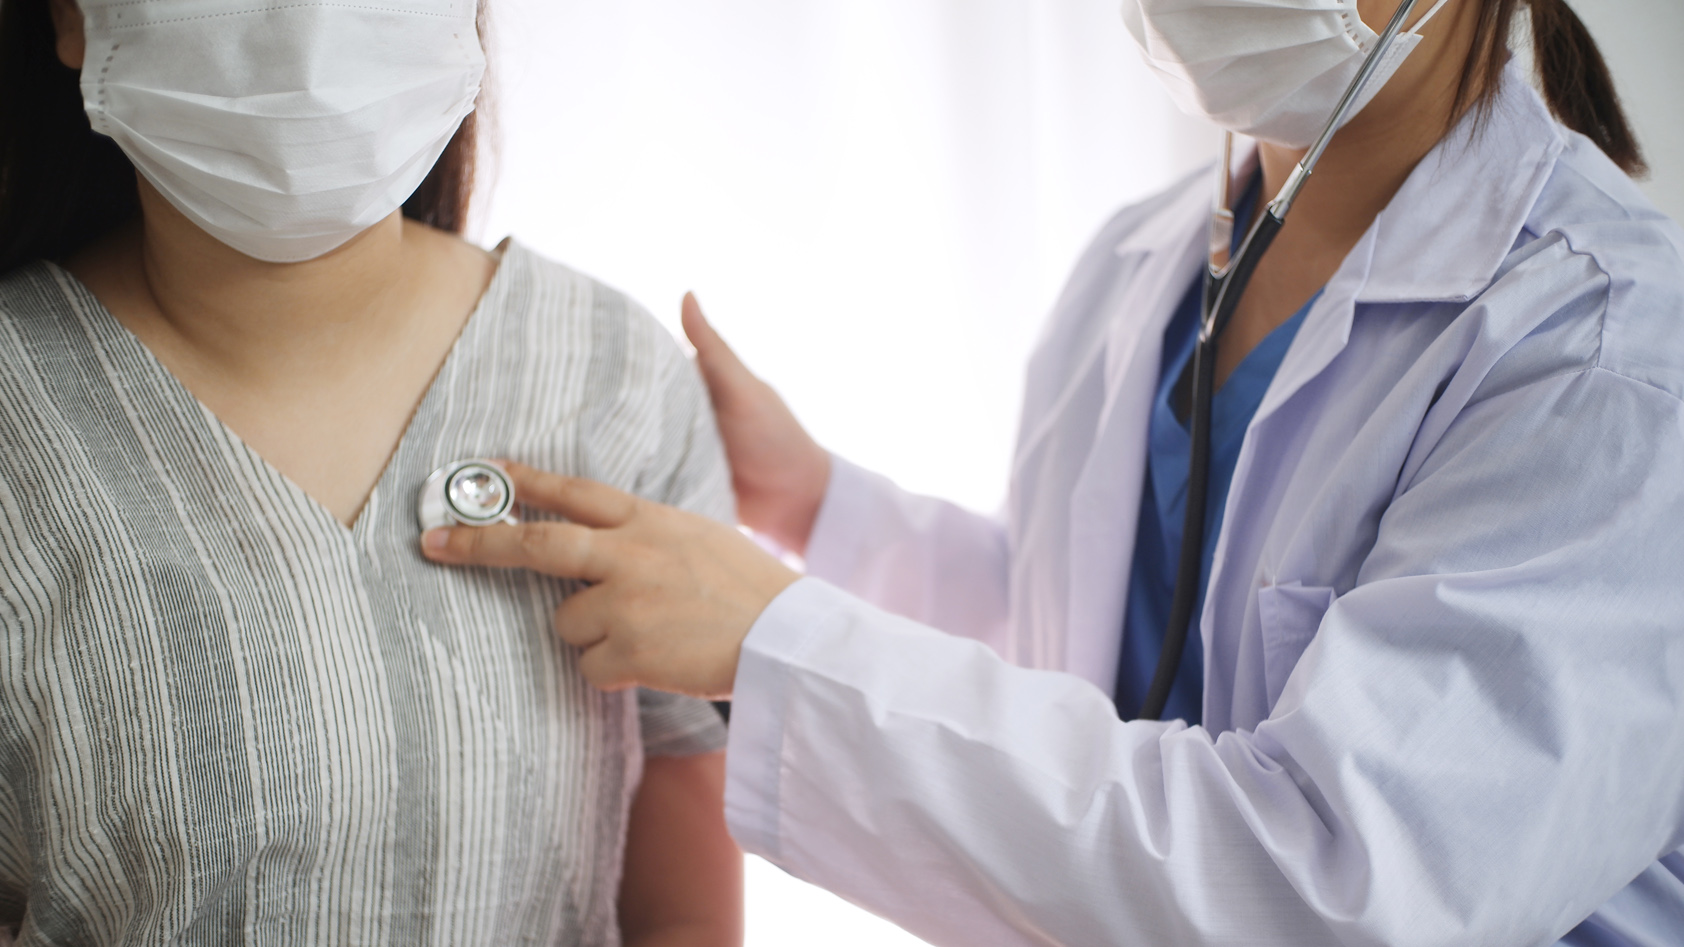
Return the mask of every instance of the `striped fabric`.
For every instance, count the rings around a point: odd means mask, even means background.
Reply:
[[[667,333],[618,293],[508,244],[494,280],[422,403],[359,520],[349,530],[240,441],[182,387],[64,270],[35,263],[0,280],[0,925],[17,925],[19,944],[618,944],[615,909],[628,807],[645,753],[680,755],[721,749],[724,732],[708,704],[658,695],[602,694],[587,686],[549,626],[565,584],[524,574],[434,567],[417,555],[416,491],[433,468],[460,457],[501,456],[594,478],[721,518],[732,512],[722,454],[700,382]]]

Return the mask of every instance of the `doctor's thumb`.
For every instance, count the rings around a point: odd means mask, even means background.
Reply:
[[[752,374],[706,318],[693,293],[686,293],[683,299],[681,320],[685,334],[695,348],[697,364],[716,407],[744,396],[744,386],[755,384],[759,380]]]

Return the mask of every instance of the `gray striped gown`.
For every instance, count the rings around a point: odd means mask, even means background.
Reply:
[[[42,262],[0,277],[0,925],[17,926],[19,944],[618,944],[615,908],[628,806],[645,753],[678,755],[721,749],[724,731],[707,704],[668,696],[596,693],[550,627],[564,584],[526,574],[435,567],[417,555],[416,492],[429,471],[456,458],[496,455],[586,476],[721,518],[732,512],[721,449],[699,380],[666,331],[619,294],[512,244],[355,524],[350,530],[247,447],[192,396],[64,270]]]

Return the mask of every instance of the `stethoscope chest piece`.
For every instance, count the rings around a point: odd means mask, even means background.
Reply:
[[[477,526],[518,522],[513,513],[514,487],[509,474],[498,464],[484,459],[468,459],[447,464],[434,471],[423,484],[418,503],[418,517],[422,530],[462,525]]]

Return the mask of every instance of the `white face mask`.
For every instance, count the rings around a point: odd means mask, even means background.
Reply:
[[[399,208],[419,185],[474,104],[485,65],[475,24],[476,0],[287,0],[83,0],[88,46],[80,84],[93,130],[114,138],[140,172],[180,211],[223,243],[260,260],[293,263],[326,254]]]
[[[1204,116],[1224,129],[1288,147],[1307,148],[1322,130],[1379,37],[1358,16],[1356,0],[1125,0],[1122,13],[1127,27],[1179,107],[1188,114]],[[1419,30],[1448,0],[1440,0],[1408,30],[1397,35],[1347,114],[1346,121],[1363,109],[1420,42]]]

